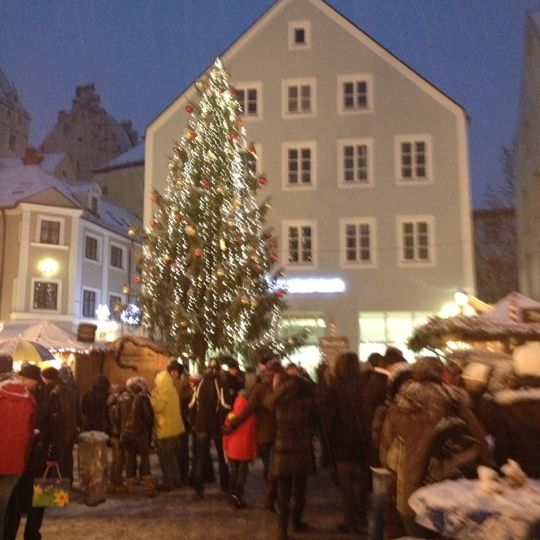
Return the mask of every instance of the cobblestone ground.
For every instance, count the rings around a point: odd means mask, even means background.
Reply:
[[[190,539],[214,540],[221,539],[274,539],[277,535],[277,518],[263,509],[263,489],[262,468],[259,461],[251,466],[246,488],[247,509],[235,510],[228,505],[226,498],[214,483],[206,487],[205,501],[195,500],[192,489],[187,487],[168,493],[161,493],[152,499],[143,496],[119,497],[109,497],[106,502],[94,507],[89,507],[82,503],[74,501],[65,509],[47,509],[42,529],[43,540],[121,540],[155,539],[159,540]],[[341,515],[338,492],[327,469],[320,469],[308,481],[307,503],[304,518],[312,526],[312,530],[299,534],[290,533],[292,539],[319,540],[331,539],[342,540],[353,538],[336,532],[336,526],[341,520]],[[153,469],[159,474],[153,455]],[[22,523],[18,539],[22,537]]]

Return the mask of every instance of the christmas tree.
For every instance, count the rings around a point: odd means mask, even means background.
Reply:
[[[253,165],[256,155],[255,146],[247,144],[235,90],[229,83],[229,77],[218,59],[206,78],[195,83],[198,100],[185,106],[189,119],[180,142],[176,144],[170,161],[166,187],[163,194],[156,191],[152,194],[154,215],[142,233],[143,253],[140,266],[141,298],[143,321],[151,336],[160,337],[173,353],[189,357],[202,366],[208,354],[226,353],[240,355],[249,362],[254,362],[257,352],[267,347],[278,354],[286,354],[300,343],[302,336],[295,336],[284,342],[278,337],[281,313],[286,306],[284,299],[285,291],[277,286],[278,271],[271,272],[277,258],[275,251],[277,243],[271,229],[265,227],[265,216],[270,207],[269,199],[257,203],[256,194],[267,182],[266,176],[255,173]]]

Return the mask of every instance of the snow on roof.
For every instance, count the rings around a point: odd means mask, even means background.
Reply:
[[[41,168],[42,168],[48,172],[53,173],[60,163],[66,156],[66,153],[57,153],[43,154],[43,159],[40,164]]]
[[[22,165],[19,160],[19,164],[14,166],[0,166],[0,208],[10,208],[30,197],[49,189],[56,189],[77,206],[81,206],[74,196],[67,183],[59,179],[38,165]]]
[[[90,221],[125,236],[128,232],[129,226],[135,226],[139,227],[143,224],[140,218],[121,207],[102,199],[99,208],[99,214],[95,214],[87,210],[83,215],[83,219]]]
[[[111,169],[120,168],[144,163],[144,141],[129,149],[129,150],[98,168],[93,171],[95,172],[103,172]]]
[[[515,311],[519,315],[522,309],[536,308],[540,308],[540,303],[517,292],[512,292],[500,300],[494,305],[492,310],[485,312],[481,316],[488,319],[502,323],[512,322],[513,316],[512,311]]]

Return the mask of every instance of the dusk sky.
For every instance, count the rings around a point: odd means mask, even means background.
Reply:
[[[267,0],[0,0],[0,68],[18,90],[23,104],[32,117],[31,142],[37,146],[55,123],[58,110],[70,109],[76,85],[93,81],[104,106],[117,120],[131,119],[141,135],[152,120],[246,30],[274,1]],[[511,145],[516,129],[526,16],[527,10],[540,9],[540,0],[329,0],[330,4],[464,107],[470,117],[469,146],[473,200],[475,207],[481,207],[486,184],[499,176],[501,147]]]

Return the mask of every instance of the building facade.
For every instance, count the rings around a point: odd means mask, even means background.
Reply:
[[[0,320],[48,319],[74,332],[80,322],[98,323],[103,332],[118,334],[121,329],[119,324],[104,325],[100,323],[118,321],[120,316],[119,307],[128,304],[130,279],[134,272],[135,258],[140,249],[128,235],[129,226],[141,223],[137,217],[101,199],[101,193],[97,184],[79,185],[77,190],[40,166],[40,157],[34,156],[33,161],[0,167]]]
[[[538,210],[538,202],[540,195],[540,98],[537,91],[540,86],[540,12],[528,13],[525,49],[521,89],[520,118],[517,131],[518,139],[517,147],[515,187],[518,247],[519,289],[522,293],[540,301],[540,214]]]
[[[0,158],[21,157],[24,155],[29,139],[30,117],[20,101],[17,90],[0,69]]]
[[[413,328],[450,301],[458,288],[474,294],[475,290],[469,185],[466,112],[455,102],[322,0],[283,0],[273,5],[222,57],[243,110],[244,125],[257,150],[257,169],[269,179],[261,195],[271,197],[272,207],[268,218],[280,241],[279,264],[285,266],[289,308],[287,325],[310,328],[312,345],[333,326],[362,357],[391,344],[403,347]],[[186,103],[197,98],[193,87],[189,87],[147,127],[145,142],[145,223],[151,218],[150,192],[165,186],[173,140],[179,137],[187,123]],[[306,347],[306,355],[316,353]]]
[[[118,122],[103,107],[93,84],[77,86],[71,109],[59,111],[57,121],[55,125],[45,138],[40,147],[40,151],[47,154],[61,152],[67,154],[74,166],[75,174],[70,180],[89,180],[92,176],[92,170],[103,165],[109,161],[127,151],[138,143],[138,134],[133,128],[130,121]]]

